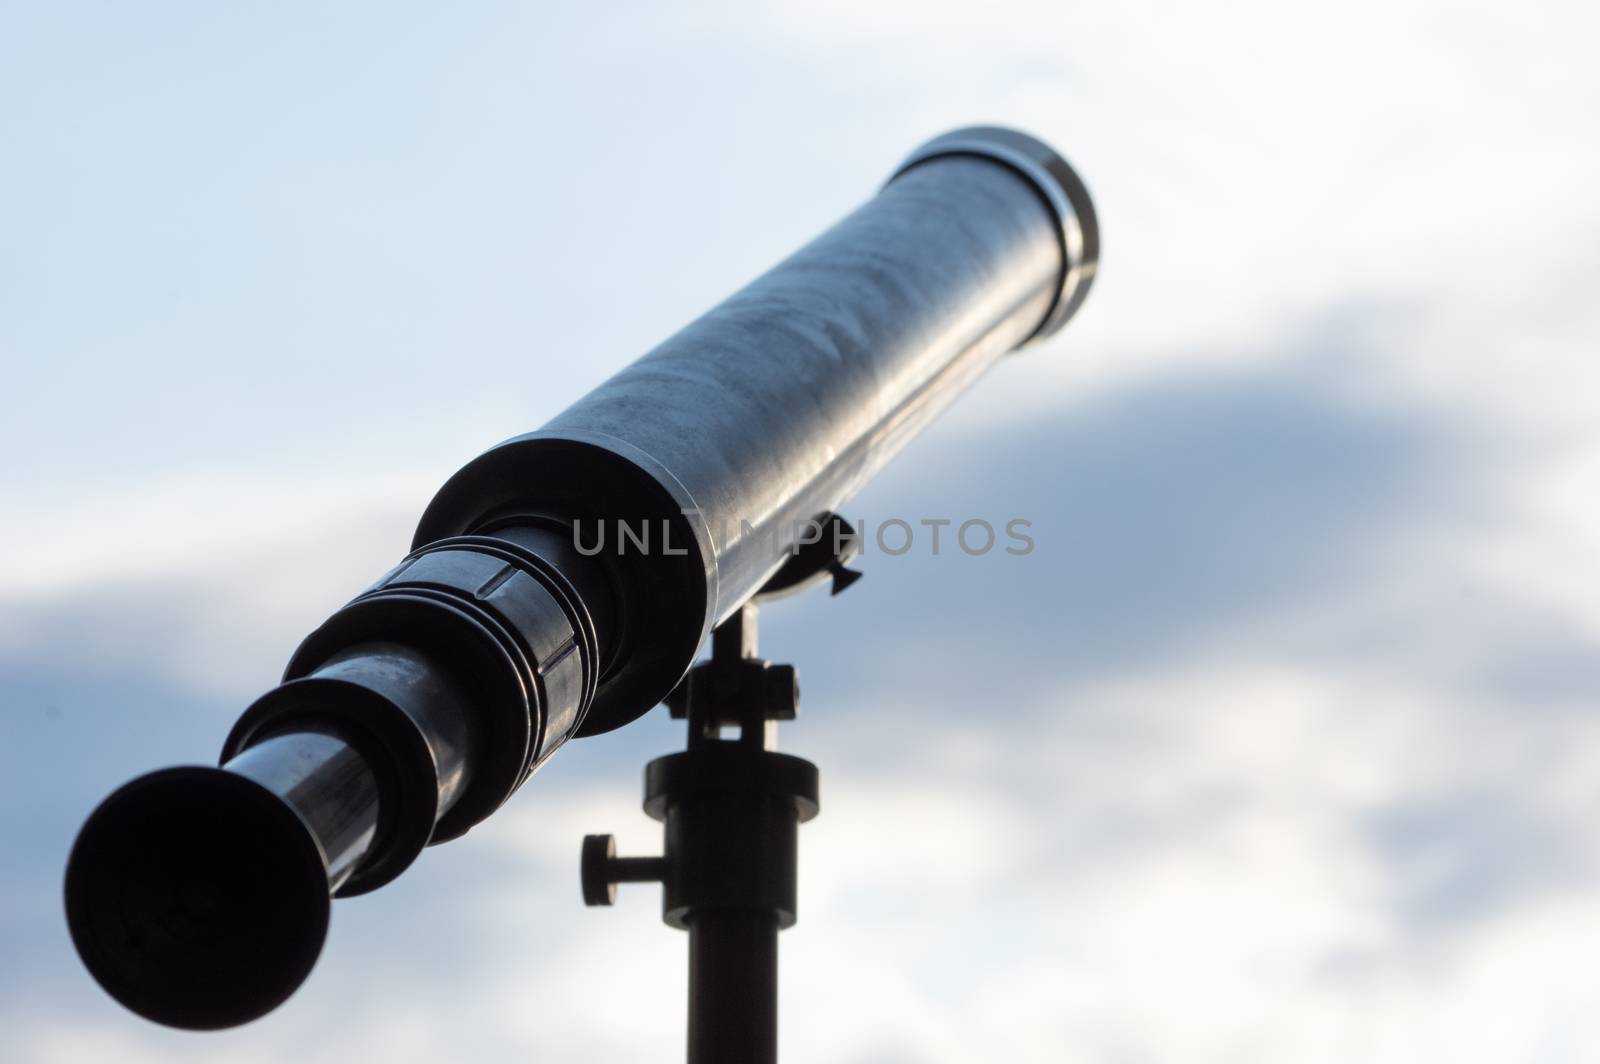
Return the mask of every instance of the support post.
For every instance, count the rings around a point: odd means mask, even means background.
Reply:
[[[661,881],[664,922],[689,932],[688,1064],[776,1064],[778,932],[795,923],[798,825],[818,812],[817,770],[809,761],[775,752],[777,721],[795,718],[799,691],[794,668],[757,659],[757,606],[751,602],[713,631],[711,658],[694,667],[668,703],[675,717],[687,720],[687,749],[647,764],[644,810],[664,825],[664,852],[661,858],[618,858],[612,835],[592,835],[585,838],[582,862],[584,899],[590,905],[612,905],[618,882]],[[722,737],[730,726],[740,729],[737,738]]]

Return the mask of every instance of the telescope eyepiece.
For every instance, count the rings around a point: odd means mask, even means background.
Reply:
[[[230,1027],[261,1017],[288,998],[310,972],[326,937],[330,906],[327,870],[317,840],[292,807],[263,785],[229,770],[199,766],[164,769],[135,779],[112,794],[89,817],[72,850],[66,874],[65,899],[72,939],[89,972],[112,997],[142,1017],[171,1026],[202,1031]]]

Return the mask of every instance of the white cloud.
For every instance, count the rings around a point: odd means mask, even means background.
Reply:
[[[431,487],[416,476],[369,477],[346,471],[304,476],[180,475],[131,484],[54,507],[47,532],[19,523],[0,528],[0,555],[21,562],[0,572],[0,650],[13,657],[51,660],[88,654],[99,664],[156,666],[203,690],[236,694],[269,681],[302,635],[394,565],[409,549],[411,530]]]

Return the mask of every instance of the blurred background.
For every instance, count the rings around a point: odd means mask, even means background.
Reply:
[[[539,423],[870,195],[905,153],[938,131],[978,121],[1018,125],[1057,145],[1089,180],[1104,226],[1102,274],[1080,317],[1047,345],[1006,361],[856,501],[852,517],[1029,519],[1033,553],[868,555],[865,580],[837,601],[816,593],[764,611],[763,651],[800,666],[806,699],[783,744],[823,767],[823,815],[802,831],[802,921],[782,938],[784,1054],[813,1062],[1551,1062],[1600,1060],[1593,966],[1600,949],[1600,305],[1600,155],[1592,5],[810,3],[748,4],[4,4],[0,45],[0,855],[0,1056],[17,1061],[681,1060],[686,939],[660,924],[657,890],[625,887],[614,911],[581,907],[576,857],[583,833],[615,831],[625,852],[657,852],[657,826],[638,810],[642,762],[682,742],[662,709],[622,732],[570,745],[496,817],[375,895],[340,903],[319,968],[291,1002],[254,1026],[210,1036],[166,1031],[128,1015],[89,980],[68,943],[58,892],[75,829],[110,788],[158,765],[213,761],[229,724],[278,674],[298,638],[400,557],[432,489],[481,448]]]

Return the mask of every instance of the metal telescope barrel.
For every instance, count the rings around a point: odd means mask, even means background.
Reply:
[[[541,429],[495,446],[452,476],[426,508],[409,556],[310,635],[292,656],[283,683],[248,708],[224,743],[222,766],[169,769],[131,781],[92,812],[69,857],[65,900],[72,937],[88,969],[113,997],[148,1019],[198,1030],[242,1024],[279,1005],[310,972],[326,932],[330,898],[370,891],[401,873],[426,845],[457,837],[497,808],[565,740],[621,727],[664,699],[691,664],[704,635],[748,600],[784,562],[805,525],[835,510],[1000,356],[1059,330],[1086,297],[1098,260],[1098,227],[1087,191],[1066,162],[1042,142],[1009,129],[977,126],[937,137],[910,156],[874,199],[606,382]]]

